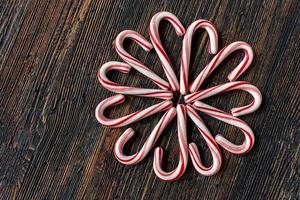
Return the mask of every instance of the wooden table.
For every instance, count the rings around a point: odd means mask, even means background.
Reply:
[[[132,1],[98,0],[1,0],[0,7],[0,157],[0,192],[3,199],[184,199],[300,199],[300,162],[299,158],[300,126],[300,107],[299,100],[300,90],[299,17],[300,1],[295,0],[279,1],[274,0],[262,1],[174,1],[136,0]],[[115,60],[121,61],[114,49],[112,43],[119,32],[126,29],[135,30],[149,39],[148,24],[152,16],[160,10],[167,10],[177,15],[185,27],[197,19],[209,19],[215,24],[219,34],[219,44],[220,48],[235,41],[241,40],[250,43],[255,51],[255,59],[249,70],[239,79],[249,81],[260,89],[265,100],[259,111],[240,118],[247,122],[255,132],[256,142],[252,151],[244,156],[233,155],[222,149],[223,161],[221,171],[215,176],[205,177],[197,173],[190,160],[186,172],[179,181],[170,183],[159,180],[152,169],[153,151],[139,164],[134,166],[125,166],[116,161],[113,154],[113,145],[126,127],[114,129],[101,127],[95,118],[94,111],[98,103],[105,98],[114,95],[99,84],[96,75],[100,65],[108,61]],[[203,30],[197,32],[193,41],[192,65],[190,77],[194,78],[212,57],[207,50],[208,36]],[[178,159],[178,147],[176,120],[163,134],[156,146],[163,146],[166,155],[164,168],[170,170],[176,167]],[[162,23],[160,30],[162,40],[179,76],[181,38],[177,37],[169,23]],[[137,131],[137,135],[126,148],[126,153],[131,153],[139,149],[162,114],[158,114],[131,126]],[[245,104],[251,100],[250,96],[243,92],[234,92],[207,99],[205,102],[228,111],[234,106]],[[128,42],[125,48],[158,74],[165,78],[160,62],[154,51],[147,53],[135,44]],[[238,129],[201,114],[214,136],[220,132],[233,142],[242,143],[243,136]],[[203,88],[227,81],[226,76],[239,62],[243,56],[243,52],[237,52],[224,62],[220,68],[213,73]],[[126,103],[106,113],[112,118],[154,104],[157,100],[130,97],[126,97]],[[117,73],[111,74],[110,78],[119,82],[142,87],[155,87],[148,79],[133,70],[129,75]],[[205,142],[193,125],[189,122],[188,140],[196,142],[200,149],[206,165],[211,164],[211,156]]]

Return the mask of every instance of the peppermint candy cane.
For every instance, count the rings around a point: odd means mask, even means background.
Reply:
[[[247,82],[243,81],[238,81],[234,82],[231,82],[212,87],[192,94],[186,95],[184,98],[186,103],[189,103],[204,99],[222,93],[234,90],[241,90],[245,91],[249,93],[254,97],[253,101],[249,104],[245,106],[235,108],[231,109],[231,114],[234,116],[240,116],[248,114],[253,112],[259,108],[262,102],[262,96],[259,90],[259,89]]]
[[[99,123],[105,126],[116,128],[117,127],[122,127],[135,122],[159,112],[166,110],[173,106],[171,101],[165,101],[154,105],[147,108],[119,118],[113,119],[109,119],[104,116],[104,110],[108,107],[110,107],[115,106],[124,102],[125,101],[125,97],[123,95],[119,94],[108,98],[103,100],[104,101],[100,102],[96,108],[95,115]]]
[[[186,109],[184,105],[180,104],[178,105],[177,106],[177,116],[178,132],[178,136],[180,152],[179,162],[177,168],[170,172],[166,172],[162,169],[161,164],[162,166],[162,160],[163,152],[162,148],[158,147],[155,149],[154,160],[153,165],[154,171],[159,178],[166,181],[173,181],[179,179],[183,174],[185,172],[188,160],[188,153],[187,138],[186,133],[187,135],[186,126]]]
[[[205,140],[209,148],[212,155],[213,161],[212,165],[210,167],[206,167],[202,164],[201,159],[198,148],[197,147],[195,143],[190,143],[189,146],[189,152],[194,166],[197,171],[201,174],[206,176],[210,176],[215,174],[220,170],[222,162],[222,158],[220,149],[219,149],[218,145],[208,129],[207,128],[203,121],[193,108],[191,105],[187,105],[187,113],[189,117],[190,117]]]
[[[218,35],[216,30],[214,26],[209,21],[205,20],[198,20],[194,22],[188,27],[188,28],[185,35],[184,36],[182,47],[181,61],[180,76],[180,93],[184,95],[188,92],[188,78],[189,72],[190,60],[192,41],[193,36],[196,30],[200,28],[204,28],[208,33],[209,37],[209,45],[208,49],[210,54],[216,54],[218,50]]]
[[[191,93],[198,91],[201,85],[204,81],[229,55],[235,51],[239,50],[243,50],[245,54],[244,58],[243,59],[240,63],[228,76],[229,81],[235,81],[238,77],[242,75],[243,72],[249,67],[253,60],[254,55],[253,51],[251,47],[248,43],[240,41],[238,41],[232,43],[221,50],[219,52],[211,61],[201,72],[194,81],[190,84],[189,89]]]
[[[152,148],[163,131],[175,116],[176,114],[176,109],[174,108],[170,108],[162,117],[158,123],[153,130],[141,149],[136,153],[132,155],[128,156],[123,153],[123,148],[124,146],[127,142],[134,134],[134,130],[131,128],[127,129],[120,137],[115,144],[114,153],[117,160],[123,164],[129,165],[133,165],[138,163],[144,159],[144,158],[149,152]]]
[[[178,81],[171,62],[164,48],[160,39],[159,32],[159,25],[161,21],[161,20],[165,20],[169,21],[174,28],[178,36],[182,36],[185,34],[185,30],[183,26],[177,17],[173,14],[169,12],[159,12],[153,16],[150,23],[149,32],[151,41],[161,61],[164,70],[168,79],[172,91],[176,91],[179,90],[179,83]]]
[[[109,80],[106,75],[109,71],[114,70],[116,70],[123,73],[127,73],[131,70],[131,66],[125,63],[113,61],[110,62],[108,62],[101,66],[98,73],[98,79],[102,85],[104,87],[110,91],[121,94],[134,95],[136,96],[147,97],[165,99],[172,99],[173,94],[169,91],[165,90],[154,89],[150,89],[131,87],[124,86]]]
[[[244,121],[237,118],[225,112],[208,105],[202,102],[198,101],[197,100],[194,104],[194,108],[200,111],[205,113],[210,116],[217,119],[234,126],[240,129],[243,133],[245,137],[244,143],[240,145],[234,144],[221,135],[219,133],[215,138],[216,142],[228,151],[234,154],[244,154],[250,151],[252,148],[254,144],[255,139],[254,134],[251,128]]]
[[[115,42],[115,48],[118,54],[124,61],[130,65],[135,69],[147,77],[160,87],[160,88],[164,89],[168,89],[169,87],[169,83],[164,80],[147,67],[138,60],[132,56],[124,49],[123,44],[124,40],[128,38],[132,40],[141,46],[144,50],[148,52],[153,48],[152,44],[147,41],[143,36],[136,32],[131,30],[125,30],[118,34],[118,35]]]

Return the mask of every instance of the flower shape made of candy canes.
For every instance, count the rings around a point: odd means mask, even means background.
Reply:
[[[262,101],[262,96],[258,88],[245,81],[236,81],[245,71],[251,65],[253,58],[253,51],[250,45],[245,42],[234,42],[222,49],[218,53],[218,34],[212,23],[206,20],[198,20],[192,23],[186,30],[176,16],[168,12],[159,12],[151,19],[149,31],[151,43],[146,40],[143,36],[136,32],[131,30],[122,31],[117,37],[115,43],[115,49],[118,54],[126,63],[113,61],[105,63],[100,69],[98,73],[98,78],[101,84],[107,89],[118,94],[108,98],[99,103],[95,112],[96,117],[100,124],[113,128],[126,126],[159,112],[165,112],[150,134],[148,138],[140,150],[132,155],[124,155],[123,148],[126,143],[134,134],[134,130],[130,127],[122,134],[115,144],[114,151],[115,156],[119,162],[128,165],[133,165],[141,162],[154,146],[157,140],[167,126],[177,114],[178,139],[180,148],[178,165],[174,170],[167,172],[162,169],[163,149],[157,146],[154,153],[154,160],[153,165],[154,171],[159,178],[166,181],[172,181],[177,180],[182,176],[186,169],[189,155],[195,168],[202,175],[209,176],[217,173],[220,169],[222,161],[221,151],[219,145],[228,151],[234,154],[244,154],[250,151],[254,144],[254,135],[252,130],[248,124],[237,117],[251,113],[258,109]],[[208,33],[209,37],[209,54],[216,54],[210,62],[190,84],[188,78],[192,40],[194,32],[201,28],[205,29]],[[180,79],[178,81],[171,62],[162,45],[159,34],[159,25],[162,20],[167,20],[174,28],[178,36],[183,36],[183,40],[181,56]],[[159,103],[119,118],[113,119],[106,118],[103,113],[106,108],[118,105],[125,101],[124,95],[135,95],[135,96],[156,98],[165,100]],[[231,109],[231,113],[227,113],[204,103],[200,100],[233,90],[240,90],[248,92],[254,99],[250,104],[244,106]],[[207,89],[199,90],[201,85],[218,66],[232,53],[241,49],[244,53],[244,57],[238,65],[228,76],[230,82],[215,86]],[[154,48],[161,62],[168,81],[164,80],[147,67],[140,61],[131,55],[124,49],[123,45],[124,39],[131,39],[143,48],[144,50],[149,51]],[[239,128],[244,135],[244,142],[240,145],[232,143],[220,134],[214,137],[212,135],[196,111],[199,111],[219,120]],[[114,82],[108,79],[106,75],[109,71],[114,70],[125,73],[129,72],[132,67],[147,77],[160,87],[160,89],[150,89],[125,86]],[[208,146],[212,155],[213,163],[208,167],[203,165],[200,156],[198,148],[194,143],[188,144],[187,137],[187,115],[192,120],[203,137]],[[173,97],[173,92],[179,90],[184,97],[185,104],[178,104],[175,109],[171,100]]]

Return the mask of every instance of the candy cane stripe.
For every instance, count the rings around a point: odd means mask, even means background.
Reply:
[[[120,62],[112,61],[102,65],[98,73],[98,79],[103,86],[104,87],[109,90],[120,94],[134,95],[143,97],[147,97],[165,99],[171,99],[173,95],[172,92],[165,90],[154,89],[150,89],[131,87],[124,86],[117,83],[115,83],[109,80],[106,75],[109,71],[114,70],[116,70],[124,73],[128,73],[131,69],[130,65]]]
[[[216,142],[228,151],[235,154],[244,154],[250,151],[252,148],[254,144],[255,139],[254,134],[251,128],[243,121],[242,120],[232,116],[231,115],[204,103],[199,101],[197,101],[193,104],[194,108],[206,114],[219,120],[234,126],[240,129],[243,133],[245,137],[243,144],[239,145],[234,144],[221,135],[219,133],[215,138]]]
[[[188,78],[190,63],[190,58],[192,43],[192,38],[196,30],[200,28],[203,28],[208,32],[209,36],[209,45],[208,49],[210,54],[216,54],[218,50],[218,35],[216,30],[212,24],[209,21],[205,20],[198,20],[194,22],[188,27],[188,28],[184,37],[182,45],[181,63],[180,72],[180,93],[184,95],[188,92]]]
[[[164,48],[160,39],[159,32],[159,25],[162,20],[166,20],[169,21],[174,28],[177,34],[177,35],[181,36],[184,35],[185,31],[184,27],[182,25],[179,20],[174,14],[167,12],[160,12],[158,13],[152,17],[150,24],[149,31],[150,38],[153,45],[160,59],[165,73],[170,84],[171,91],[175,91],[179,90],[179,83],[178,81],[171,62]]]
[[[118,140],[115,145],[114,152],[115,156],[119,162],[120,162],[127,165],[133,165],[138,163],[144,159],[144,158],[149,152],[152,148],[163,131],[176,115],[176,109],[174,108],[170,108],[163,116],[156,126],[155,127],[146,141],[141,149],[141,150],[134,154],[129,156],[124,155],[123,150],[123,148],[127,141],[134,135],[134,131],[130,128],[125,131]]]
[[[254,55],[253,50],[249,44],[245,42],[239,41],[236,42],[234,42],[227,46],[222,49],[212,60],[201,72],[191,84],[190,83],[189,89],[191,93],[197,92],[201,85],[210,75],[230,54],[238,50],[243,50],[245,54],[244,58],[243,59],[239,64],[237,67],[236,66],[232,72],[227,76],[230,81],[234,81],[238,79],[249,67],[253,60]]]
[[[113,127],[114,128],[118,127],[122,127],[140,120],[144,118],[148,117],[158,112],[160,112],[168,109],[173,106],[171,101],[165,101],[133,113],[119,118],[113,119],[109,119],[105,117],[103,113],[106,108],[114,106],[122,103],[125,101],[125,97],[122,95],[116,95],[108,98],[99,103],[96,109],[95,114],[96,117],[99,123],[105,126]]]
[[[154,171],[157,176],[161,179],[167,181],[174,181],[180,178],[183,174],[185,172],[188,160],[188,148],[187,144],[186,127],[186,109],[184,105],[179,104],[176,109],[177,111],[177,116],[178,136],[180,152],[179,155],[179,161],[178,165],[175,169],[170,172],[166,172],[161,168],[162,162],[163,152],[162,148],[158,147],[155,150],[153,165]]]
[[[210,176],[215,174],[220,170],[222,162],[221,152],[218,146],[210,132],[205,125],[203,121],[193,108],[193,106],[191,105],[187,105],[187,113],[189,117],[190,117],[205,140],[209,148],[212,155],[213,161],[212,165],[209,167],[205,167],[202,163],[198,148],[197,147],[195,143],[193,143],[189,144],[189,150],[191,157],[193,163],[196,170],[201,174],[206,176]]]
[[[259,89],[247,82],[243,81],[234,81],[236,82],[231,82],[212,87],[213,88],[204,89],[204,90],[187,95],[184,98],[186,103],[189,103],[204,99],[209,97],[223,93],[234,90],[242,90],[248,92],[253,97],[253,101],[249,104],[245,106],[240,107],[231,109],[231,112],[233,116],[240,116],[248,114],[253,112],[259,108],[262,102],[262,96],[259,90]]]
[[[149,51],[153,48],[152,44],[147,41],[143,36],[138,33],[134,31],[128,30],[127,30],[120,32],[116,39],[115,44],[115,48],[119,56],[127,63],[154,82],[156,84],[163,89],[168,89],[169,87],[169,83],[164,80],[143,64],[124,50],[123,43],[126,38],[128,38],[134,41],[139,44],[142,48],[148,52]]]

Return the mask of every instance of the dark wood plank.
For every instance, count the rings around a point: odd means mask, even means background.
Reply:
[[[181,199],[300,199],[300,165],[299,161],[300,123],[300,108],[299,99],[300,91],[299,16],[300,2],[296,0],[282,1],[273,0],[261,1],[203,1],[141,0],[126,1],[58,0],[5,0],[0,2],[0,178],[0,191],[2,199]],[[260,89],[265,100],[259,111],[242,118],[255,130],[256,142],[253,150],[245,156],[236,156],[224,151],[222,168],[217,175],[210,177],[201,176],[195,171],[190,161],[185,174],[179,181],[172,183],[162,181],[156,177],[152,169],[153,151],[137,166],[125,166],[117,162],[112,153],[113,145],[125,128],[111,129],[100,126],[94,116],[94,109],[101,100],[113,94],[102,87],[97,81],[96,74],[100,65],[111,60],[120,60],[113,48],[112,43],[118,33],[126,29],[135,30],[148,38],[147,28],[152,15],[161,10],[166,10],[176,14],[185,26],[199,18],[210,19],[216,26],[220,36],[220,47],[238,40],[246,41],[252,45],[256,54],[252,67],[239,80],[248,80]],[[192,58],[191,77],[198,73],[212,57],[207,52],[207,34],[200,30],[196,34]],[[162,40],[177,72],[179,72],[181,41],[169,24],[163,23],[161,27]],[[177,165],[178,146],[175,122],[164,133],[156,146],[162,146],[167,153],[167,169],[171,169]],[[137,131],[137,135],[132,141],[128,151],[133,152],[141,147],[161,114],[131,125]],[[205,102],[227,110],[250,99],[246,94],[238,92],[209,99]],[[206,116],[202,116],[214,134],[223,133],[232,141],[241,142],[243,137],[238,130]],[[128,44],[129,51],[165,78],[160,62],[154,52],[148,54],[134,44]],[[127,97],[126,103],[111,111],[109,116],[117,116],[151,105],[154,101],[150,99]],[[237,53],[224,63],[222,70],[218,69],[204,86],[208,87],[226,81],[225,77],[242,56]],[[129,75],[112,74],[111,78],[130,85],[146,87],[155,87],[151,82],[132,70]],[[192,125],[189,130],[188,141],[195,141],[200,148],[207,164],[211,162],[208,148]]]

